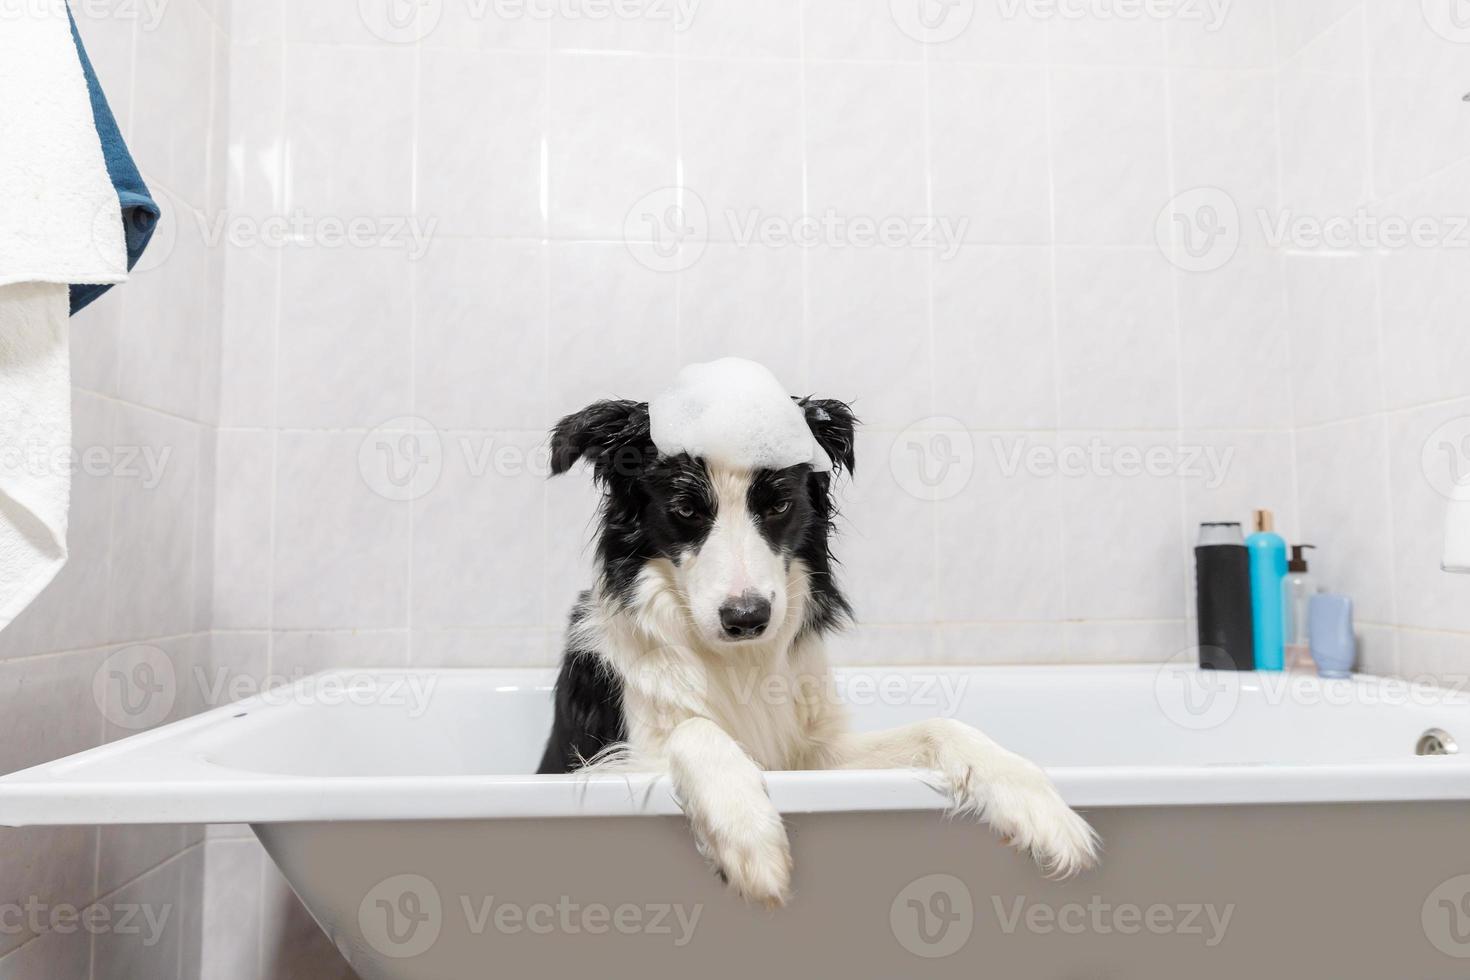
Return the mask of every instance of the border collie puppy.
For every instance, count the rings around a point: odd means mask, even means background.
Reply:
[[[823,637],[844,625],[851,611],[834,578],[829,546],[835,509],[831,481],[841,470],[854,470],[854,416],[844,402],[806,399],[797,402],[815,439],[834,464],[830,473],[806,465],[754,471],[711,464],[686,454],[662,456],[652,441],[648,403],[605,400],[561,420],[552,433],[552,474],[558,476],[585,459],[603,492],[597,548],[598,577],[573,610],[556,690],[554,724],[539,772],[566,773],[591,765],[667,773],[689,820],[698,848],[729,886],[748,901],[780,907],[790,896],[791,857],[783,821],[766,794],[762,771],[791,770],[922,768],[938,771],[958,810],[972,812],[1054,874],[1066,876],[1093,865],[1098,845],[1091,828],[1065,804],[1042,771],[965,724],[943,718],[882,732],[851,732],[834,692]]]

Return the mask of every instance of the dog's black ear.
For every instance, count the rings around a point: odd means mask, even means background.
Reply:
[[[855,472],[855,429],[859,421],[848,404],[840,401],[807,397],[798,401],[798,406],[803,410],[807,423],[818,443],[831,459],[836,473],[844,469],[851,473]]]
[[[619,474],[635,475],[652,454],[652,445],[648,403],[624,400],[598,402],[561,420],[552,431],[550,443],[552,476],[566,473],[578,460],[585,459],[593,466],[596,479],[604,482]]]

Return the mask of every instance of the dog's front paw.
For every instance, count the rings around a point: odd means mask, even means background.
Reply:
[[[719,819],[703,819],[691,816],[691,824],[699,849],[723,881],[746,901],[772,909],[784,906],[789,899],[792,863],[787,835],[779,815],[773,808],[741,815],[727,814]]]
[[[1100,842],[1092,828],[1066,804],[1044,773],[1032,764],[1022,761],[1019,766],[987,782],[977,795],[983,819],[1021,851],[1028,852],[1052,877],[1065,878],[1096,865]]]

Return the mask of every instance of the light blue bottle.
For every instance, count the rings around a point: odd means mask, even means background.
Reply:
[[[1310,637],[1311,653],[1323,678],[1345,678],[1350,676],[1356,657],[1356,650],[1351,599],[1343,595],[1319,594],[1311,597],[1309,604]]]
[[[1246,541],[1250,557],[1250,567],[1255,669],[1263,671],[1283,671],[1285,664],[1284,619],[1282,583],[1288,571],[1286,544],[1283,538],[1274,533],[1274,520],[1271,511],[1258,509],[1255,513],[1255,532]]]

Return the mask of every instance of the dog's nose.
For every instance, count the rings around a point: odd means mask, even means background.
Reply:
[[[771,616],[771,601],[757,593],[748,591],[737,597],[730,597],[719,609],[721,624],[726,636],[732,639],[746,639],[760,636],[768,626]]]

